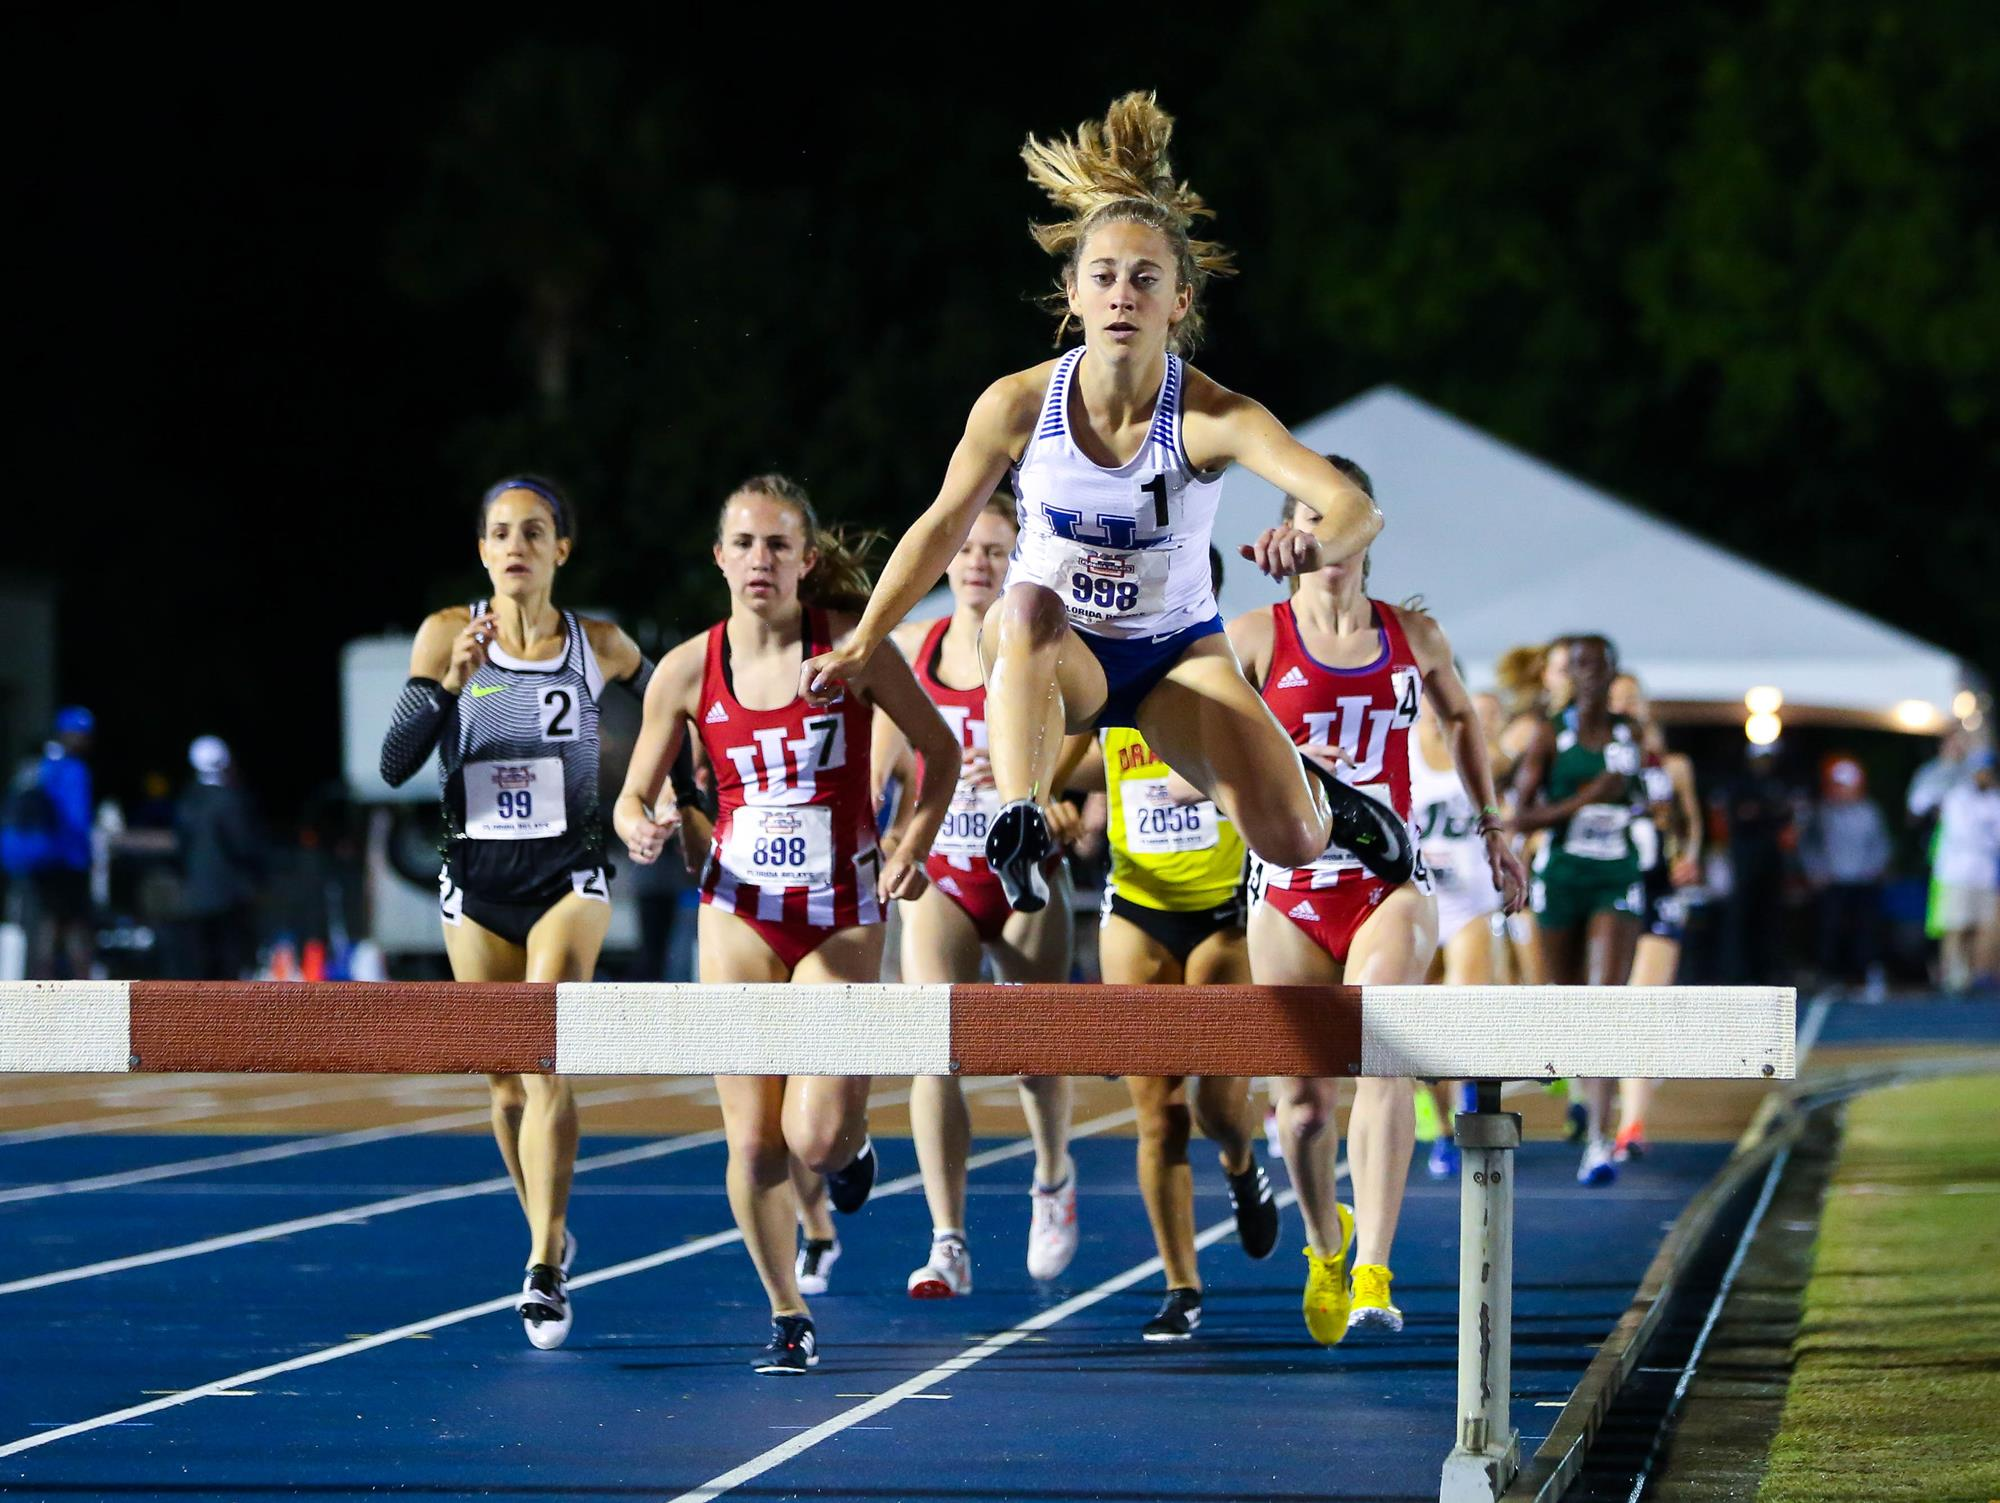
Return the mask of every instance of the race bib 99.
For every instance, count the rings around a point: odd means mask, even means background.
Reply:
[[[463,773],[466,805],[466,835],[486,840],[516,840],[545,838],[566,833],[567,823],[562,760],[554,757],[515,762],[474,762],[466,765]]]

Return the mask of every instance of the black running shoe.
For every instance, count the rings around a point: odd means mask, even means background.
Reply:
[[[1281,1222],[1280,1209],[1265,1171],[1253,1157],[1252,1166],[1240,1175],[1226,1175],[1228,1190],[1240,1242],[1247,1256],[1254,1260],[1261,1260],[1271,1255],[1278,1241]]]
[[[1300,757],[1307,772],[1317,777],[1327,792],[1332,819],[1330,842],[1354,856],[1370,873],[1389,885],[1401,885],[1409,881],[1415,871],[1416,853],[1406,825],[1390,806],[1345,783],[1310,757]]]
[[[1142,1329],[1142,1339],[1148,1342],[1176,1342],[1189,1340],[1200,1324],[1202,1295],[1199,1290],[1184,1288],[1170,1288],[1158,1312]]]
[[[771,1340],[753,1363],[754,1372],[769,1375],[803,1375],[820,1361],[814,1325],[808,1316],[780,1316],[773,1319]]]
[[[829,1198],[837,1211],[848,1215],[858,1211],[868,1200],[877,1176],[877,1157],[871,1140],[865,1140],[861,1150],[848,1165],[825,1175]]]
[[[1033,799],[1018,799],[1003,806],[990,825],[986,843],[986,857],[989,867],[998,878],[1009,906],[1020,913],[1040,912],[1048,903],[1049,889],[1044,864],[1054,851],[1042,812]]]
[[[1581,1144],[1587,1139],[1589,1128],[1588,1113],[1583,1103],[1571,1102],[1566,1109],[1565,1120],[1565,1141],[1572,1144]]]

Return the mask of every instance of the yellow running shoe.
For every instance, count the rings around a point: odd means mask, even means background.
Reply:
[[[1448,1131],[1442,1120],[1434,1098],[1428,1086],[1420,1082],[1414,1096],[1415,1134],[1417,1141],[1427,1143],[1434,1141]]]
[[[1315,1341],[1324,1346],[1338,1345],[1347,1333],[1351,1298],[1346,1271],[1346,1260],[1354,1240],[1354,1220],[1352,1210],[1346,1204],[1338,1204],[1343,1247],[1334,1256],[1323,1256],[1309,1245],[1305,1249],[1309,1270],[1303,1297],[1303,1311],[1308,1329]]]
[[[1365,1329],[1394,1333],[1403,1330],[1403,1314],[1390,1300],[1391,1271],[1384,1265],[1356,1265],[1353,1271],[1353,1294],[1351,1311],[1348,1317],[1349,1331]]]

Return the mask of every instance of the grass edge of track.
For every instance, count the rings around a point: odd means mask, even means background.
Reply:
[[[2000,1372],[1991,1361],[2000,1336],[2000,1141],[1991,1129],[1991,1114],[2000,1076],[1983,1075],[1922,1082],[1873,1092],[1849,1104],[1838,1164],[1824,1205],[1779,1432],[1772,1445],[1756,1503],[1929,1503],[2000,1496],[1994,1415],[2000,1412]]]

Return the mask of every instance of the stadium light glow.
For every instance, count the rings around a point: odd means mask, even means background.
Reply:
[[[1759,711],[1750,715],[1745,722],[1745,735],[1749,742],[1758,746],[1767,746],[1776,742],[1782,731],[1782,724],[1778,714],[1767,711]]]
[[[1748,690],[1743,698],[1746,708],[1754,715],[1775,716],[1784,703],[1782,691],[1774,686],[1757,686]]]
[[[1923,731],[1936,728],[1942,718],[1934,705],[1927,701],[1917,700],[1905,700],[1897,703],[1891,710],[1892,717],[1899,726],[1909,731]]]
[[[1978,697],[1972,690],[1967,689],[1958,691],[1952,702],[1952,712],[1955,718],[1964,721],[1978,713]]]

